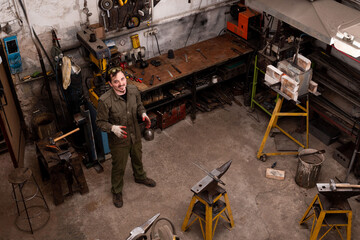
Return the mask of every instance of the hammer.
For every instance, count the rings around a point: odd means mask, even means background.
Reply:
[[[58,141],[72,134],[73,133],[74,133],[80,130],[80,128],[77,128],[61,136],[54,139],[51,137],[50,136],[49,141],[50,145],[55,145],[57,141]]]
[[[355,185],[347,183],[334,183],[336,182],[332,179],[330,179],[330,188],[332,191],[336,191],[337,188],[360,188],[360,185]]]

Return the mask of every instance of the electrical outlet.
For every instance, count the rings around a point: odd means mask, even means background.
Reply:
[[[158,33],[158,29],[156,28],[152,28],[144,32],[144,36],[147,37],[151,36]]]

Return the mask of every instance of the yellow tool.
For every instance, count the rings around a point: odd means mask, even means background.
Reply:
[[[119,4],[120,6],[124,6],[127,2],[129,0],[121,1],[123,0],[119,0]]]

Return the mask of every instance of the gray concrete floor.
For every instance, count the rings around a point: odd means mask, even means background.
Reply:
[[[298,186],[294,180],[296,174],[297,160],[294,156],[286,156],[270,157],[265,163],[256,159],[256,154],[259,148],[269,120],[267,116],[259,110],[249,114],[248,108],[232,105],[207,113],[198,114],[194,125],[189,117],[175,125],[157,133],[154,140],[149,142],[143,141],[143,160],[148,176],[156,180],[158,184],[156,188],[148,188],[133,181],[131,168],[129,163],[126,171],[123,195],[124,199],[124,206],[118,209],[113,206],[110,188],[110,178],[111,160],[103,162],[104,172],[99,174],[93,168],[84,170],[90,192],[84,195],[78,193],[66,199],[64,203],[55,207],[53,203],[50,182],[41,182],[34,145],[27,145],[26,150],[25,166],[33,169],[36,178],[40,184],[50,208],[50,219],[46,226],[32,234],[17,230],[14,223],[17,214],[16,207],[11,195],[11,187],[6,178],[13,167],[8,154],[1,154],[0,159],[1,164],[0,175],[2,180],[0,184],[0,239],[52,239],[56,240],[75,239],[79,240],[86,239],[126,239],[133,228],[138,226],[157,213],[169,219],[174,223],[181,240],[202,240],[199,224],[195,223],[188,232],[181,232],[181,226],[192,196],[191,187],[206,175],[191,163],[196,162],[211,170],[231,159],[233,162],[229,170],[222,178],[226,185],[235,224],[234,228],[229,230],[223,220],[220,220],[213,239],[271,240],[288,239],[309,239],[310,229],[297,224],[317,192],[315,188],[305,189]],[[310,148],[325,149],[326,159],[322,166],[319,182],[329,182],[330,178],[344,178],[346,170],[331,157],[336,144],[327,147],[314,137],[310,135]],[[352,197],[349,201],[353,211],[352,239],[360,239],[360,204]],[[266,178],[264,171],[276,161],[276,169],[286,171],[285,180],[281,181]],[[269,138],[264,152],[275,151],[273,139]],[[336,232],[332,230],[325,239],[340,239]],[[353,183],[357,182],[352,174],[348,180]]]

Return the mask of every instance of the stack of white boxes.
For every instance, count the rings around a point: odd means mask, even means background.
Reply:
[[[293,59],[289,59],[278,62],[277,68],[271,65],[268,65],[265,77],[265,81],[272,85],[281,82],[280,92],[282,92],[293,100],[297,102],[298,97],[310,92],[315,93],[317,90],[317,83],[311,81],[312,75],[311,61],[302,55],[298,54],[298,56],[295,63],[294,63]]]

